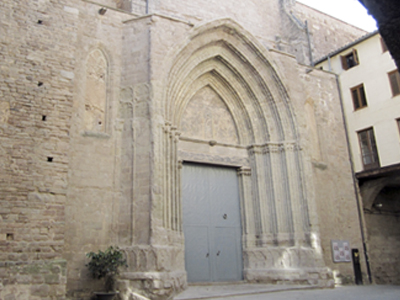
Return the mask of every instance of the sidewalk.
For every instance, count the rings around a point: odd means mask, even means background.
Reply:
[[[194,300],[205,299],[218,298],[229,299],[225,297],[231,297],[249,295],[253,295],[283,291],[302,290],[307,289],[311,289],[318,288],[308,285],[274,285],[260,284],[238,283],[228,283],[226,284],[220,284],[198,285],[190,285],[187,290],[176,296],[173,300]]]
[[[191,286],[185,291],[174,298],[174,300],[194,300],[198,299],[217,300],[322,300],[389,300],[400,300],[400,286],[369,285],[367,286],[340,286],[333,289],[321,289],[312,286],[278,285],[250,284],[240,283],[242,284],[213,285],[201,286]]]

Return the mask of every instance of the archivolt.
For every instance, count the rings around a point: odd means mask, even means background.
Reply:
[[[178,126],[180,122],[186,106],[193,95],[203,87],[210,86],[221,96],[231,113],[238,129],[240,143],[245,145],[260,144],[267,142],[297,141],[296,127],[291,107],[286,90],[274,69],[267,59],[268,54],[249,33],[231,20],[219,20],[198,28],[188,42],[181,49],[173,62],[173,66],[169,74],[165,106],[166,120]]]
[[[189,39],[176,53],[175,59],[165,61],[171,61],[165,97],[165,119],[163,139],[160,149],[164,158],[163,173],[165,194],[163,199],[164,219],[164,228],[181,231],[182,227],[181,217],[180,176],[178,156],[180,135],[179,128],[189,102],[202,89],[206,87],[211,88],[222,100],[228,109],[236,126],[240,144],[247,147],[249,164],[251,171],[242,182],[247,181],[251,189],[242,189],[248,191],[243,196],[244,211],[247,215],[246,231],[257,245],[266,245],[274,240],[279,233],[283,233],[281,239],[284,244],[288,233],[293,245],[295,232],[300,235],[310,233],[308,205],[303,173],[302,159],[294,117],[288,95],[276,71],[270,63],[268,51],[241,27],[229,20],[220,20],[197,28]]]

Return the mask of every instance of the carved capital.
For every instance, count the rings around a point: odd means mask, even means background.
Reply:
[[[263,153],[267,154],[268,153],[279,153],[284,151],[284,147],[283,144],[279,143],[269,143],[265,145],[264,145],[263,149]]]
[[[178,160],[177,163],[177,167],[178,169],[182,169],[183,165],[183,161],[182,160]]]
[[[237,172],[239,176],[251,176],[251,169],[247,167],[242,167],[240,168],[239,168]]]
[[[262,145],[252,145],[247,148],[248,149],[249,155],[262,154],[263,154],[263,152]]]
[[[180,141],[181,132],[175,131],[174,134],[174,142],[177,143],[178,143],[179,139]]]
[[[296,151],[300,151],[302,150],[299,144],[295,142],[291,143],[289,143],[285,144],[285,146],[286,150],[296,152]]]

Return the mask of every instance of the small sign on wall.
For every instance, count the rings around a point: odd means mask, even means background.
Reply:
[[[336,262],[351,262],[351,250],[349,241],[341,240],[331,240],[332,245],[332,249],[333,261]]]

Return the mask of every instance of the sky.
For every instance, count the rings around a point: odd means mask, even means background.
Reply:
[[[328,14],[348,23],[370,32],[376,30],[376,23],[372,16],[368,15],[367,10],[356,0],[297,0],[297,1],[307,5]]]

